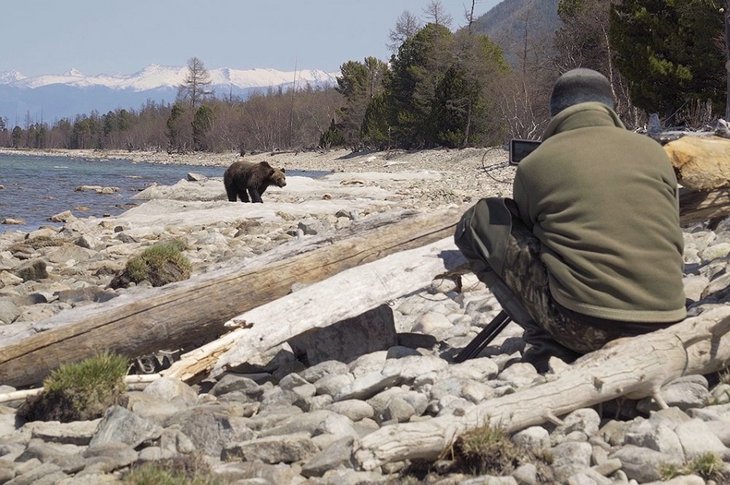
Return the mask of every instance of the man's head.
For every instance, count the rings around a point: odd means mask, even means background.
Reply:
[[[555,116],[561,111],[576,104],[586,102],[600,102],[611,108],[614,108],[614,100],[610,83],[607,78],[598,72],[590,69],[582,68],[578,68],[564,73],[556,82],[553,88],[550,100],[550,112],[551,116]]]

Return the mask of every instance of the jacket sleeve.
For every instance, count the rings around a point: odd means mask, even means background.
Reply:
[[[530,214],[529,192],[525,187],[524,177],[518,168],[513,184],[513,198],[516,203],[519,213],[520,218],[527,227],[528,229],[532,230],[534,223]]]

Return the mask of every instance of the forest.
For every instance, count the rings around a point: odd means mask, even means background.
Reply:
[[[728,0],[559,0],[557,6],[560,23],[557,29],[544,29],[544,17],[523,12],[509,27],[518,30],[519,45],[504,46],[480,32],[480,22],[474,15],[474,0],[466,14],[466,25],[452,31],[439,1],[434,0],[419,16],[405,10],[396,21],[388,39],[392,54],[388,61],[371,57],[342,63],[336,86],[326,89],[306,87],[294,90],[270,89],[245,99],[217,95],[210,88],[210,80],[202,59],[190,58],[187,75],[173,104],[150,101],[138,108],[119,109],[105,113],[94,112],[49,123],[32,121],[28,115],[23,126],[10,126],[0,112],[0,146],[18,148],[165,150],[171,153],[236,151],[241,153],[280,150],[304,150],[346,147],[354,150],[369,149],[498,146],[511,137],[538,139],[548,120],[547,103],[553,81],[563,72],[579,66],[599,70],[611,81],[617,101],[616,109],[630,129],[641,129],[650,113],[657,113],[665,126],[702,127],[726,116],[728,46]]]

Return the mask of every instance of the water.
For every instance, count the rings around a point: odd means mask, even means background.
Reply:
[[[0,221],[6,218],[20,219],[24,221],[23,225],[0,224],[0,232],[20,230],[28,232],[44,225],[60,225],[49,222],[47,218],[69,209],[77,217],[100,217],[118,215],[133,206],[144,202],[131,199],[136,193],[153,184],[171,185],[186,177],[188,172],[194,172],[210,177],[222,177],[225,167],[213,167],[169,164],[135,163],[128,160],[90,160],[81,158],[20,156],[0,154],[0,185],[5,186],[0,191]],[[118,187],[120,191],[113,194],[98,194],[93,191],[74,191],[80,185],[89,185]],[[286,175],[305,175],[304,173],[293,170]]]

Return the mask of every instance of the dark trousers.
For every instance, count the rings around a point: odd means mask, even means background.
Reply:
[[[524,340],[535,347],[549,347],[544,350],[570,359],[570,353],[574,357],[601,348],[608,342],[620,337],[634,336],[667,327],[669,324],[623,322],[592,317],[574,312],[558,304],[552,296],[549,289],[547,270],[540,258],[540,242],[516,216],[512,222],[512,226],[505,250],[503,274],[497,274],[493,271],[483,279],[503,307],[525,330]],[[565,351],[552,345],[551,340],[563,347]],[[515,309],[519,305],[523,310]]]

